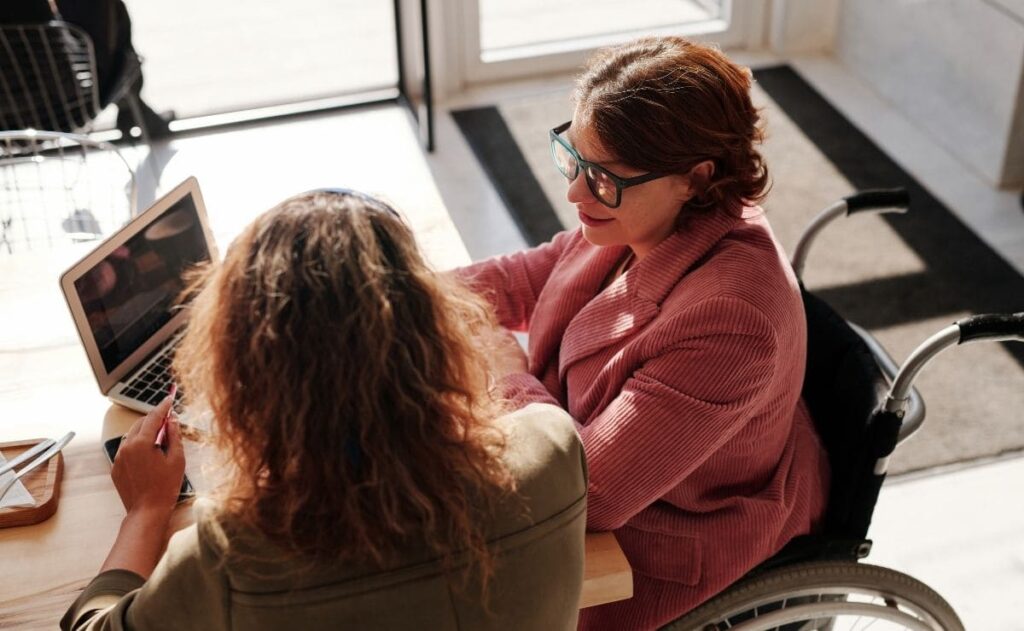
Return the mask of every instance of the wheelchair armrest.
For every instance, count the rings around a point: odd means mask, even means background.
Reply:
[[[848,322],[851,328],[862,338],[874,357],[879,367],[891,385],[899,371],[899,367],[884,348],[871,333],[852,322]],[[898,442],[902,442],[920,428],[924,421],[926,409],[924,401],[916,387],[912,387],[909,396],[908,406],[899,431]]]

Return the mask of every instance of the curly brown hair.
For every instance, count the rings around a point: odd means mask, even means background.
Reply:
[[[766,164],[754,146],[765,138],[759,115],[750,98],[751,72],[731,62],[720,50],[678,37],[648,37],[597,52],[577,81],[574,97],[578,111],[593,128],[604,147],[618,159],[640,170],[664,173],[685,173],[703,160],[712,160],[715,171],[708,181],[698,183],[699,193],[684,206],[693,211],[720,209],[736,214],[744,206],[759,202],[767,193],[769,179]]]
[[[351,191],[315,191],[290,198],[256,219],[232,244],[223,262],[199,273],[187,331],[173,365],[190,403],[212,412],[214,440],[230,467],[227,481],[217,495],[221,512],[300,557],[318,562],[354,562],[379,567],[393,560],[401,549],[431,549],[446,561],[469,554],[468,568],[480,568],[485,583],[493,568],[480,517],[509,495],[515,485],[501,458],[506,437],[492,422],[504,409],[489,393],[487,349],[477,343],[479,332],[495,323],[487,305],[451,278],[431,271],[419,252],[409,229],[390,207],[378,200]]]

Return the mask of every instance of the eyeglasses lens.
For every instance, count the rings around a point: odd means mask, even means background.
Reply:
[[[597,199],[608,206],[614,206],[617,201],[617,192],[615,183],[604,173],[592,167],[586,168],[586,177],[591,190]]]
[[[556,140],[552,140],[551,145],[551,152],[556,166],[563,175],[571,181],[578,175],[578,164],[576,160],[566,147]]]

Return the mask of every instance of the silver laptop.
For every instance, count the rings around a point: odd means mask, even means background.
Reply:
[[[101,392],[115,402],[141,412],[147,412],[166,395],[171,380],[169,369],[175,345],[183,332],[186,316],[179,301],[185,286],[184,274],[198,264],[218,259],[197,180],[189,178],[119,230],[61,276],[60,284]]]

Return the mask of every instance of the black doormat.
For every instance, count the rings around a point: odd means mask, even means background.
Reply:
[[[919,320],[957,311],[984,312],[1015,312],[1024,308],[1024,279],[1003,259],[985,244],[941,203],[852,124],[787,65],[756,71],[757,82],[857,189],[902,186],[909,190],[912,212],[882,216],[900,237],[925,263],[926,271],[878,280],[868,280],[856,285],[819,289],[814,292],[837,308],[848,318],[870,329]],[[1024,368],[1024,345],[1007,343],[1006,348]]]
[[[873,261],[884,261],[897,248],[919,262],[914,268],[880,276],[866,272],[851,279],[840,269],[833,275],[843,280],[811,288],[847,318],[875,333],[900,362],[906,353],[938,328],[968,313],[1024,311],[1024,277],[984,243],[950,211],[787,65],[754,71],[756,83],[806,139],[855,190],[904,186],[911,195],[910,213],[884,215],[882,219],[895,235],[896,248],[868,237],[841,252],[823,247],[820,258],[858,259],[869,272]],[[1024,450],[1024,425],[1015,416],[1024,399],[1024,344],[1004,343],[1010,361],[980,360],[969,354],[927,367],[918,384],[930,408],[924,430],[914,439],[916,454],[894,459],[894,473]],[[559,217],[517,141],[499,105],[452,112],[453,117],[529,244],[548,241],[555,233],[571,226]],[[779,227],[789,221],[785,208],[771,208],[771,193],[766,204],[776,235],[793,229]],[[545,134],[547,129],[529,129],[529,136]],[[769,119],[769,138],[778,131]],[[530,150],[539,153],[539,140]],[[551,127],[563,121],[551,120]]]
[[[469,143],[475,155],[511,214],[524,239],[531,245],[538,245],[549,240],[557,233],[565,229],[547,197],[543,192],[524,156],[497,107],[485,107],[453,111],[452,116]]]

